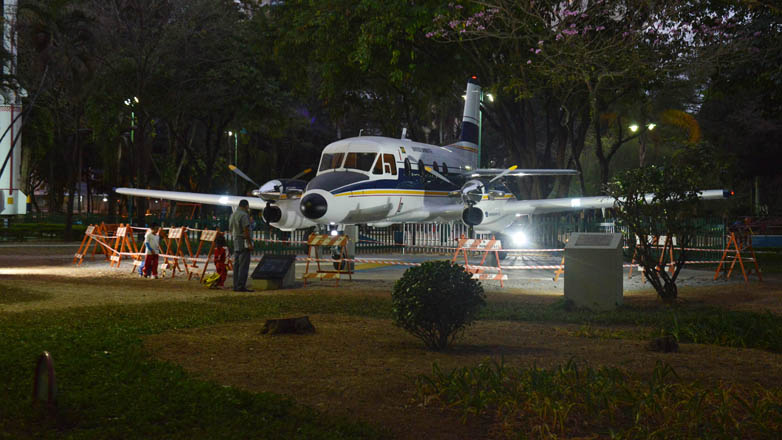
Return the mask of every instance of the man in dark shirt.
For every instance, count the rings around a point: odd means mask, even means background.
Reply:
[[[235,257],[234,261],[233,282],[233,290],[239,292],[250,292],[254,290],[247,288],[247,281],[250,262],[250,255],[253,248],[253,244],[250,231],[249,202],[245,199],[240,201],[239,206],[232,214],[229,221],[229,228],[233,238],[234,250]]]

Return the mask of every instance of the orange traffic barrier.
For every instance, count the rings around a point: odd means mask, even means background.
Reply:
[[[352,275],[353,271],[351,265],[347,261],[347,246],[349,238],[346,236],[336,236],[311,234],[308,238],[307,243],[308,248],[307,253],[307,261],[304,273],[302,277],[305,287],[308,279],[316,278],[325,279],[335,279],[337,288],[342,274],[347,274],[352,282]],[[333,262],[338,264],[335,270],[326,270],[321,267],[321,261],[319,250],[320,246],[335,246],[339,247],[340,251],[339,259],[334,259]],[[310,272],[310,261],[316,261],[316,272]]]
[[[737,261],[739,263],[745,283],[748,283],[748,277],[752,272],[752,267],[745,269],[744,261],[752,262],[759,280],[762,281],[762,273],[752,246],[752,235],[750,229],[745,231],[734,231],[730,232],[729,238],[715,273],[714,280],[718,278],[724,265],[726,272],[726,279],[730,279],[733,270]],[[742,257],[742,252],[749,253],[752,257]],[[728,257],[728,253],[734,253],[733,257]],[[728,259],[732,259],[728,268]]]
[[[499,252],[502,248],[501,242],[495,238],[489,239],[469,239],[462,236],[458,243],[457,249],[451,261],[455,262],[461,252],[463,254],[465,270],[473,275],[472,278],[482,280],[495,280],[500,281],[500,286],[504,287],[503,281],[508,279],[507,275],[502,274],[502,270],[500,264]],[[485,273],[486,267],[484,264],[487,257],[493,251],[497,264],[496,269],[498,273]],[[469,265],[467,251],[472,252],[482,252],[483,256],[479,265],[475,266]]]

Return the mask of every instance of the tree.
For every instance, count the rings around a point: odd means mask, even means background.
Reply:
[[[628,113],[640,113],[643,108],[633,109],[630,105],[659,90],[681,75],[699,52],[698,47],[721,39],[727,34],[728,24],[703,23],[713,11],[700,11],[688,1],[655,2],[618,0],[571,2],[521,2],[511,0],[457,1],[436,18],[431,37],[458,44],[476,60],[480,60],[491,88],[511,94],[510,99],[486,107],[487,118],[501,132],[512,159],[524,167],[581,165],[581,156],[586,141],[591,137],[603,184],[610,178],[610,163],[620,147],[642,134],[628,132],[622,123]],[[554,185],[548,181],[546,188],[532,189],[532,196],[545,196]],[[615,114],[611,128],[604,116]]]
[[[737,36],[722,47],[708,49],[718,54],[720,68],[702,73],[705,77],[704,84],[703,101],[697,116],[707,140],[732,156],[734,165],[732,172],[739,186],[737,193],[743,194],[742,213],[753,212],[757,215],[782,213],[782,197],[777,189],[782,181],[778,160],[780,153],[779,139],[782,135],[782,71],[779,67],[782,63],[782,13],[779,8],[759,2],[748,2],[732,6],[731,11],[738,19],[740,30],[736,32]]]
[[[628,234],[625,238],[628,245],[628,251],[644,269],[644,275],[664,302],[673,302],[678,296],[676,280],[687,259],[689,246],[695,235],[697,226],[694,220],[697,216],[700,205],[698,194],[707,182],[707,176],[713,175],[719,167],[713,162],[706,160],[714,154],[701,146],[682,149],[667,160],[669,166],[661,167],[653,166],[631,169],[617,176],[606,188],[609,195],[615,198],[616,215],[622,225],[627,226]],[[675,237],[676,258],[672,275],[665,266],[659,266],[658,241],[661,236]]]
[[[336,126],[336,137],[358,134],[359,129],[397,137],[404,125],[413,139],[424,139],[433,128],[447,134],[445,126],[451,119],[451,105],[442,105],[441,100],[456,101],[462,93],[469,69],[452,48],[436,44],[424,35],[440,2],[430,0],[418,2],[332,1],[327,3],[300,0],[286,2],[273,9],[275,20],[282,32],[275,48],[284,74],[301,96],[313,96],[328,111]]]
[[[30,0],[19,5],[18,20],[22,51],[30,55],[29,60],[20,65],[20,81],[28,90],[33,89],[35,94],[42,93],[39,105],[49,110],[39,116],[53,120],[54,134],[50,149],[45,151],[49,172],[50,186],[67,189],[68,197],[66,212],[65,238],[70,240],[74,205],[77,201],[77,184],[81,181],[85,146],[83,118],[88,99],[95,66],[93,35],[91,31],[92,19],[81,9],[82,0],[58,0],[49,2]],[[66,165],[56,170],[58,164]]]

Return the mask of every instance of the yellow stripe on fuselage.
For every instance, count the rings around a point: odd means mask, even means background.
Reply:
[[[462,146],[454,145],[447,145],[449,146],[445,146],[445,148],[454,148],[468,151],[473,153],[477,153],[478,151],[478,149],[473,147]]]

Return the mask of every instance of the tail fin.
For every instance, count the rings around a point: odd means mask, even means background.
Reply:
[[[468,81],[465,99],[464,111],[460,139],[460,143],[472,144],[475,148],[479,147],[480,102],[481,98],[481,88],[475,76],[473,76]]]

